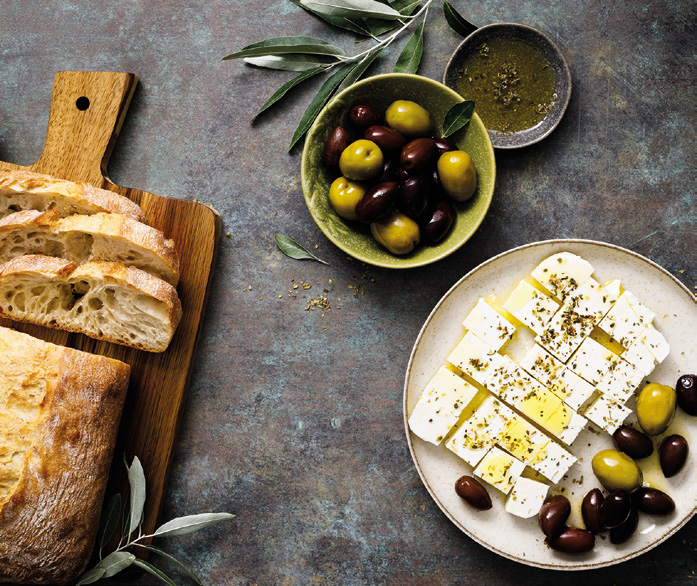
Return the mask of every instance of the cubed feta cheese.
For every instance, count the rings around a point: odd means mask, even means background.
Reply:
[[[633,310],[643,321],[647,325],[652,323],[655,317],[655,313],[650,309],[641,303],[635,295],[629,291],[625,291],[624,294],[626,298]]]
[[[588,338],[581,344],[569,363],[569,367],[571,371],[580,376],[592,384],[597,385],[610,368],[614,366],[619,360],[618,356],[591,338]]]
[[[507,429],[500,437],[497,444],[506,450],[524,463],[530,463],[541,449],[548,443],[549,438],[524,419],[518,419],[516,423]]]
[[[487,453],[474,470],[474,475],[480,478],[506,495],[510,492],[515,482],[520,476],[524,470],[525,464],[499,448],[495,446]]]
[[[612,306],[608,294],[605,294],[604,288],[594,279],[590,278],[582,285],[566,297],[566,304],[574,310],[578,314],[592,317],[597,324]]]
[[[463,325],[466,329],[471,331],[479,338],[490,348],[495,351],[499,350],[502,346],[512,338],[515,331],[515,326],[502,316],[490,305],[484,299],[480,299],[464,320]]]
[[[551,256],[542,261],[532,272],[532,277],[556,297],[563,300],[566,295],[574,290],[590,278],[593,271],[592,265],[580,257],[569,252],[563,252]]]
[[[487,389],[503,398],[511,404],[514,404],[533,387],[537,388],[540,385],[522,369],[508,356],[502,355],[500,361],[487,378],[485,382]]]
[[[608,298],[611,304],[614,304],[620,296],[621,292],[621,283],[619,279],[614,279],[604,284],[605,294],[608,295]]]
[[[577,458],[554,441],[550,441],[547,445],[540,450],[530,465],[537,472],[554,483],[558,483],[577,460]]]
[[[585,404],[594,392],[595,388],[589,383],[577,375],[567,368],[565,368],[558,377],[548,388],[566,403],[571,408],[578,411],[581,406]]]
[[[608,434],[613,434],[616,430],[632,412],[630,409],[623,405],[618,404],[610,400],[604,396],[600,396],[590,407],[585,413],[586,418],[605,430]]]
[[[646,345],[639,338],[622,354],[622,358],[637,368],[646,376],[650,375],[653,371],[655,367],[656,361]]]
[[[536,379],[547,386],[551,386],[565,368],[564,364],[540,346],[536,344],[529,350],[519,364],[522,368]]]
[[[597,390],[607,398],[619,404],[624,404],[634,392],[644,378],[644,373],[625,360],[621,358],[618,363],[605,374],[597,386]]]
[[[461,412],[477,393],[477,389],[457,375],[446,368],[441,367],[425,388],[409,419],[409,426],[413,433],[424,440],[438,445],[457,422]]]
[[[536,381],[527,387],[527,392],[523,393],[513,405],[527,417],[535,423],[547,430],[547,422],[550,418],[562,405],[562,401],[553,393],[548,389]]]
[[[548,492],[549,486],[543,483],[520,476],[516,481],[506,502],[505,508],[507,512],[522,518],[529,518],[538,514],[544,502]]]
[[[537,334],[541,334],[545,326],[551,319],[560,306],[554,299],[542,293],[526,281],[522,280],[516,287],[503,306],[503,308],[514,316]]]
[[[643,332],[647,325],[642,318],[635,313],[628,301],[626,291],[615,303],[608,313],[599,323],[599,327],[620,343],[623,347],[628,348],[639,336]]]
[[[462,340],[448,357],[448,362],[452,364],[481,384],[483,384],[493,368],[497,365],[502,357],[496,351],[491,349],[473,333],[468,331]]]
[[[670,351],[670,347],[664,336],[652,325],[648,325],[648,326],[641,335],[639,339],[646,347],[659,364],[664,361]]]
[[[546,430],[566,444],[571,445],[587,424],[587,420],[564,403],[548,418],[544,425]]]
[[[563,362],[567,361],[592,331],[595,323],[595,318],[578,314],[565,304],[554,316],[541,335],[536,336],[535,341]]]

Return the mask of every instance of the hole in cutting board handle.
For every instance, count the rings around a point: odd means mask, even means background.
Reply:
[[[84,111],[88,109],[90,104],[90,102],[88,98],[84,96],[80,97],[76,100],[76,106],[80,111]]]

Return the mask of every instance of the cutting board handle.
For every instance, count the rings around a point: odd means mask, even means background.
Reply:
[[[106,167],[120,130],[138,80],[136,74],[117,72],[84,72],[63,71],[55,73],[46,143],[42,154],[29,170],[75,181],[81,181],[101,187],[106,181]]]

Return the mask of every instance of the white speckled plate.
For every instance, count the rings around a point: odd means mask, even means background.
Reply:
[[[526,277],[541,260],[557,252],[568,251],[579,255],[595,266],[594,277],[602,283],[616,277],[645,304],[656,312],[655,326],[663,333],[672,348],[670,354],[648,379],[673,386],[680,375],[697,370],[697,348],[694,343],[694,325],[697,321],[697,301],[692,293],[664,269],[640,255],[610,244],[580,240],[551,240],[518,247],[491,259],[467,274],[444,295],[426,321],[415,343],[406,374],[404,393],[404,422],[410,450],[420,477],[434,500],[451,521],[474,540],[500,555],[522,563],[543,568],[563,570],[591,569],[615,564],[635,557],[664,541],[692,518],[697,508],[697,467],[694,462],[697,445],[697,419],[689,417],[680,410],[665,435],[680,433],[693,448],[687,464],[679,474],[667,480],[663,477],[655,454],[640,463],[646,481],[671,495],[676,503],[676,512],[666,517],[653,517],[641,514],[637,532],[625,543],[617,546],[610,544],[608,539],[597,539],[593,552],[576,556],[557,553],[546,546],[536,518],[521,519],[505,512],[503,494],[487,486],[494,502],[493,509],[483,512],[475,511],[454,493],[454,482],[462,475],[472,473],[472,468],[442,445],[437,447],[423,441],[409,431],[407,420],[425,386],[463,335],[462,320],[479,298],[494,295],[502,303],[520,279]],[[572,451],[582,460],[573,466],[557,488],[563,487],[572,504],[571,524],[581,527],[580,504],[583,497],[590,489],[600,486],[589,465],[595,452],[613,445],[611,435],[586,429],[573,444]],[[532,334],[520,333],[506,350],[516,359],[532,344]],[[626,422],[636,421],[633,414]],[[634,399],[628,405],[634,407]],[[658,445],[662,435],[654,443]]]

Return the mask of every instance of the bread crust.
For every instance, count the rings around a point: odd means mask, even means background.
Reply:
[[[138,205],[126,197],[114,192],[98,188],[79,182],[75,182],[54,178],[50,176],[22,170],[0,171],[0,200],[13,196],[27,195],[54,200],[77,210],[71,213],[80,213],[91,214],[101,212],[110,212],[124,215],[140,222],[145,222],[145,215]],[[0,206],[0,217],[19,210],[7,210],[5,206]],[[39,210],[41,211],[48,209],[47,205]],[[64,216],[70,213],[60,213]]]
[[[168,319],[167,345],[156,345],[155,341],[150,345],[134,343],[122,338],[118,338],[86,332],[78,326],[58,325],[49,321],[40,321],[21,317],[5,312],[0,306],[0,315],[15,321],[27,322],[88,335],[94,338],[153,352],[162,352],[166,349],[182,316],[182,306],[176,290],[172,285],[142,270],[132,267],[126,267],[119,263],[96,261],[79,266],[75,263],[64,259],[39,255],[27,255],[15,258],[0,266],[0,283],[32,273],[42,275],[49,281],[59,281],[69,285],[78,283],[82,280],[93,280],[121,287],[125,287],[152,298],[166,306]]]
[[[116,360],[50,344],[0,326],[0,338],[27,353],[45,350],[47,346],[60,353],[57,373],[28,373],[40,376],[57,375],[55,384],[49,385],[42,406],[42,412],[18,485],[8,500],[0,508],[0,582],[48,584],[66,584],[74,580],[84,569],[89,560],[98,528],[99,517],[130,373],[129,366]]]
[[[116,258],[101,258],[110,254],[109,250],[103,250],[106,246],[94,246],[95,239],[101,239],[106,245],[111,240],[125,240],[131,248],[142,249],[147,254],[157,257],[159,274],[154,274],[175,286],[179,278],[179,259],[173,240],[167,239],[161,231],[123,215],[110,213],[99,213],[92,215],[77,214],[61,219],[59,214],[54,209],[43,212],[35,210],[23,210],[0,219],[0,239],[11,239],[15,233],[28,232],[34,230],[45,231],[65,243],[64,252],[71,253],[68,241],[72,234],[85,235],[93,239],[90,258],[84,261],[98,260],[112,262],[123,262]],[[13,253],[11,247],[7,252],[16,256],[20,254],[43,253],[46,251],[25,251]],[[4,255],[0,262],[7,262],[12,257]],[[78,263],[77,258],[68,258]]]

